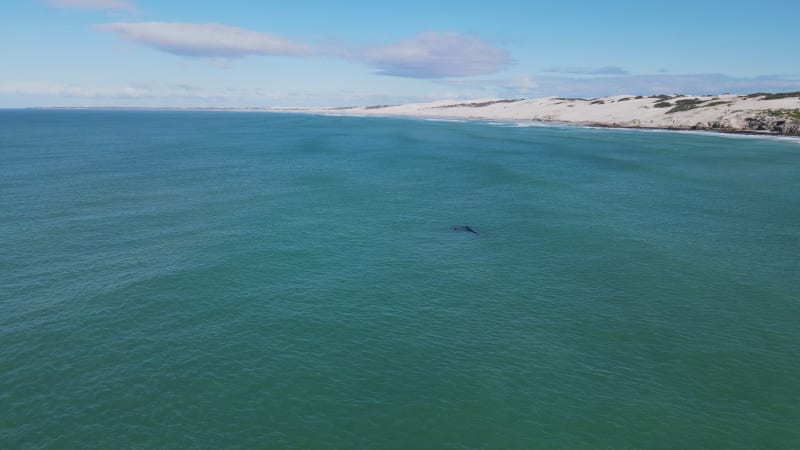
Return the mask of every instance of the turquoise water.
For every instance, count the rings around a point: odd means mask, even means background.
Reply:
[[[99,111],[0,111],[0,448],[488,448],[799,448],[800,438],[800,148],[797,142],[701,135],[390,119],[219,112]],[[470,225],[478,234],[450,231],[452,225]]]

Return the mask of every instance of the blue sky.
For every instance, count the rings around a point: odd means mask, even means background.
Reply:
[[[53,106],[288,106],[383,104],[455,98],[570,96],[592,97],[617,94],[710,93],[800,90],[800,25],[800,1],[776,0],[762,7],[745,1],[578,1],[543,2],[507,0],[304,1],[24,0],[4,0],[0,17],[0,107]]]

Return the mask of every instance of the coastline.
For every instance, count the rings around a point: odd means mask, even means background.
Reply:
[[[414,118],[433,120],[490,121],[548,126],[570,126],[612,129],[693,132],[721,135],[737,135],[755,137],[782,137],[794,141],[800,139],[800,92],[774,94],[762,93],[741,95],[731,94],[696,96],[678,95],[631,96],[621,95],[591,99],[550,97],[531,99],[506,99],[446,100],[412,104],[335,107],[182,107],[57,107],[24,109],[75,110],[99,110],[216,111],[318,114],[337,116]]]
[[[558,123],[599,128],[640,129],[679,131],[696,131],[757,136],[789,136],[800,137],[800,92],[780,94],[769,94],[688,96],[684,95],[634,96],[621,95],[591,99],[570,99],[555,97],[532,99],[482,99],[463,101],[440,101],[399,105],[385,105],[327,108],[269,108],[270,111],[317,113],[343,115],[411,117],[472,120],[489,120],[519,122]]]
[[[561,127],[645,132],[668,132],[727,137],[753,138],[772,139],[793,142],[800,144],[800,134],[780,134],[748,130],[712,129],[698,129],[667,127],[637,127],[597,123],[571,122],[552,120],[530,120],[508,119],[481,117],[459,117],[437,116],[405,114],[362,114],[354,113],[346,114],[314,108],[301,110],[295,109],[262,109],[258,110],[246,109],[234,110],[241,112],[260,112],[298,114],[321,115],[335,117],[356,117],[364,118],[368,117],[394,119],[413,119],[437,122],[469,122],[484,123],[492,125],[512,125],[524,127]]]

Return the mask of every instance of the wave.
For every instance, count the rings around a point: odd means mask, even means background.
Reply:
[[[461,119],[438,118],[425,118],[422,120],[426,121],[437,122],[445,122],[462,123],[467,122],[467,120]]]

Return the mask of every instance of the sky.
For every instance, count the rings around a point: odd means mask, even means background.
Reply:
[[[800,0],[774,0],[763,7],[750,1],[686,0],[655,1],[415,0],[394,1],[270,0],[3,0],[0,15],[0,108],[57,106],[211,107],[330,106],[393,104],[448,99],[563,97],[596,97],[609,95],[706,94],[800,91]]]

